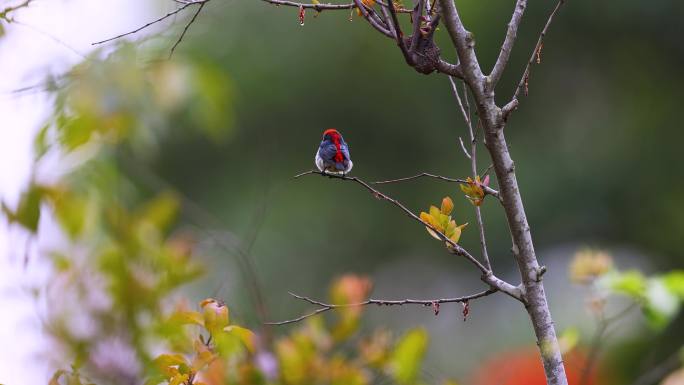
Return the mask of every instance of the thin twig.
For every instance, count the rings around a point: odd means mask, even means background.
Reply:
[[[378,181],[371,182],[371,184],[387,184],[396,183],[418,179],[424,177],[432,178],[447,182],[457,183],[462,184],[468,184],[468,182],[463,179],[451,178],[429,173],[421,173],[416,175],[412,176],[394,179]],[[484,191],[486,195],[491,195],[501,202],[500,192],[487,186],[482,186]]]
[[[517,86],[511,101],[502,108],[502,113],[505,119],[517,107],[519,94],[523,88],[527,88],[528,81],[532,64],[536,61],[539,51],[543,44],[543,40],[552,22],[555,15],[565,2],[565,0],[559,0],[558,2],[550,14],[545,25],[540,34],[537,42],[530,56],[520,81]]]
[[[515,6],[512,16],[507,28],[506,36],[501,48],[496,62],[490,75],[491,85],[492,90],[496,85],[500,78],[509,60],[512,49],[517,36],[517,31],[520,24],[527,4],[527,0],[517,0]]]
[[[389,9],[390,19],[387,23],[392,23],[394,26],[394,37],[407,63],[411,66],[413,66],[413,61],[409,51],[405,44],[403,37],[403,33],[399,22],[397,17],[396,10],[393,3],[393,0],[387,0],[387,8]]]
[[[471,124],[470,123],[469,113],[468,115],[465,110],[457,88],[456,81],[452,78],[454,77],[449,76],[448,78],[452,87],[452,91],[454,95],[455,96],[463,117],[466,121],[467,124]]]
[[[60,39],[54,35],[30,24],[14,19],[10,23],[22,26],[29,29],[50,39],[54,42],[63,47],[67,49],[84,60],[89,60],[86,56],[74,48],[74,47]]]
[[[613,324],[631,312],[638,305],[637,301],[632,303],[619,312],[609,317],[606,317],[602,309],[596,318],[597,326],[595,330],[586,360],[581,372],[580,377],[579,385],[589,385],[592,372],[595,365],[607,331]]]
[[[177,40],[172,47],[169,54],[168,58],[169,60],[172,56],[176,48],[181,42],[186,34],[190,26],[193,24],[205,5],[206,5],[206,2],[201,2],[197,10],[194,14],[189,22],[187,23],[178,39]]]
[[[153,21],[149,22],[142,26],[134,30],[103,40],[92,43],[90,45],[97,45],[101,44],[124,37],[138,32],[162,21],[182,11],[191,5],[205,3],[211,0],[196,0],[196,1],[184,3],[182,6]]]
[[[421,20],[425,8],[425,4],[426,0],[418,0],[418,3],[415,7],[412,14],[412,33],[409,51],[415,51],[417,48],[419,40],[421,33]]]
[[[320,307],[314,311],[296,318],[288,320],[276,322],[267,322],[266,325],[282,325],[294,323],[301,321],[305,319],[321,313],[336,309],[358,307],[371,305],[386,306],[399,306],[411,304],[426,306],[433,306],[445,303],[462,303],[484,297],[499,291],[495,289],[490,289],[472,295],[454,298],[447,298],[424,300],[407,299],[399,300],[371,299],[362,302],[350,304],[329,304],[304,296],[298,295],[294,293],[288,293],[292,296],[298,299]]]
[[[311,175],[315,174],[329,177],[329,178],[355,182],[363,187],[378,199],[385,200],[399,208],[409,217],[423,225],[429,228],[437,234],[441,240],[447,243],[451,248],[453,253],[464,257],[477,267],[482,273],[487,274],[491,272],[457,243],[447,237],[431,225],[426,223],[410,210],[397,200],[388,196],[373,188],[369,184],[357,177],[351,177],[344,175],[338,175],[311,170],[294,176],[295,179],[307,175]]]
[[[347,10],[352,9],[357,7],[356,3],[336,4],[321,4],[301,3],[292,1],[282,0],[262,0],[262,1],[279,6],[281,5],[309,9],[313,9],[319,12],[326,10]]]
[[[371,26],[387,37],[392,38],[393,36],[388,26],[383,25],[384,22],[380,19],[377,16],[373,10],[365,7],[361,0],[354,0],[356,7],[361,13],[361,14]]]
[[[21,3],[14,6],[10,6],[5,8],[1,11],[0,12],[0,18],[3,19],[7,19],[9,13],[13,12],[22,8],[28,7],[33,0],[25,0],[25,1]]]
[[[463,140],[462,137],[459,136],[459,140],[461,147],[462,150],[465,156],[469,159],[471,159],[471,156],[466,148]]]
[[[471,167],[472,177],[474,180],[478,177],[477,170],[477,147],[476,132],[473,130],[470,106],[467,90],[464,82],[464,87],[463,91],[464,95],[463,102],[459,94],[455,80],[451,77],[449,77],[453,93],[457,101],[467,127],[470,138],[471,147],[469,152],[465,147],[462,139],[459,135],[459,140],[464,153],[471,162]],[[484,225],[482,214],[479,206],[475,205],[476,220],[478,225],[478,232],[480,241],[482,258],[488,270],[492,270],[491,263],[488,255]],[[483,191],[487,186],[482,185]]]
[[[357,177],[350,177],[345,175],[331,174],[314,170],[310,170],[296,175],[294,178],[298,178],[307,175],[319,175],[326,176],[332,179],[338,179],[355,182],[363,187],[378,199],[387,201],[400,209],[409,217],[434,232],[441,241],[445,242],[450,253],[463,257],[477,267],[482,273],[481,280],[487,283],[493,288],[499,290],[520,301],[524,301],[522,294],[519,288],[512,285],[496,277],[491,270],[486,267],[466,250],[451,239],[447,237],[434,227],[421,219],[397,200],[388,196],[373,188],[369,184]]]

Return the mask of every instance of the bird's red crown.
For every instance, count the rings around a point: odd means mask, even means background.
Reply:
[[[329,129],[328,129],[323,132],[323,136],[330,135],[331,137],[338,136],[340,135],[338,131],[336,129],[332,128],[331,128]]]

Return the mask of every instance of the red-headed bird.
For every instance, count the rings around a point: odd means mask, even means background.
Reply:
[[[315,163],[317,167],[321,172],[326,173],[345,174],[349,172],[353,166],[348,147],[341,134],[336,129],[326,129],[323,134],[323,138],[315,157]]]

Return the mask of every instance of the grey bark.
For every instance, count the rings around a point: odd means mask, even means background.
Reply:
[[[536,337],[548,385],[567,385],[567,379],[553,322],[547,301],[542,280],[544,270],[538,263],[516,176],[514,163],[510,155],[504,133],[505,121],[501,109],[496,104],[494,97],[494,83],[491,78],[483,74],[477,59],[474,41],[470,32],[466,30],[459,16],[453,0],[440,0],[446,27],[459,56],[464,79],[475,99],[478,112],[485,133],[486,145],[492,159],[509,228],[513,241],[513,252],[522,280],[522,301],[530,318]],[[524,8],[524,2],[519,1],[514,12],[519,14],[513,18],[513,22],[520,22]],[[508,57],[508,53],[503,53],[502,63],[497,63],[495,72],[497,81]],[[501,50],[509,53],[515,39],[507,37]]]

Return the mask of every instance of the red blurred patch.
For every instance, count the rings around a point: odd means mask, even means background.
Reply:
[[[476,370],[469,384],[476,385],[546,385],[546,382],[539,352],[536,348],[522,348],[498,354],[488,360]],[[577,349],[565,354],[564,359],[566,374],[568,378],[569,385],[580,385],[582,372],[586,362],[586,355],[584,351]],[[604,384],[605,382],[598,379],[598,369],[599,363],[595,363],[594,367],[585,383],[581,385],[591,385]]]

